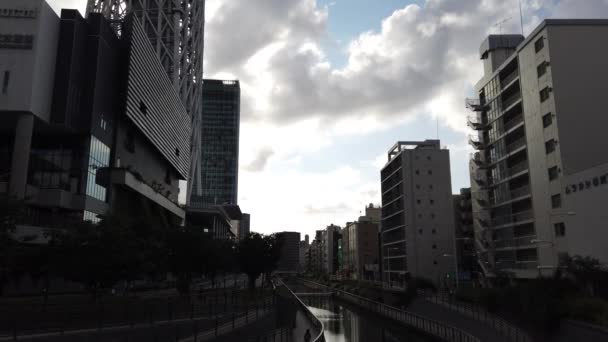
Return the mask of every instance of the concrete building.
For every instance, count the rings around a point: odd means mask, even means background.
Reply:
[[[299,267],[298,271],[300,272],[304,272],[307,270],[308,262],[308,258],[310,246],[308,242],[308,235],[306,235],[306,239],[301,241],[300,240],[299,249]]]
[[[485,275],[490,279],[500,274],[516,278],[531,278],[543,275],[551,275],[567,253],[593,257],[608,264],[605,204],[608,199],[608,155],[604,152],[608,143],[604,130],[608,122],[605,113],[608,99],[605,95],[608,87],[602,82],[608,75],[608,48],[599,43],[608,32],[608,20],[545,20],[527,38],[517,35],[491,35],[481,44],[480,52],[486,72],[475,88],[479,98],[466,101],[475,114],[469,118],[469,126],[476,131],[470,142],[477,150],[470,163],[471,171],[475,235],[479,261]]]
[[[445,280],[455,273],[455,259],[443,255],[454,255],[454,217],[448,213],[453,213],[453,203],[451,191],[450,164],[449,151],[441,148],[439,140],[427,140],[420,142],[398,142],[388,151],[388,161],[381,171],[382,207],[382,238],[383,280],[387,286],[403,287],[408,277],[422,277],[442,286]]]
[[[201,174],[200,185],[202,197],[195,194],[191,197],[190,206],[200,207],[208,205],[237,204],[238,194],[238,171],[239,149],[240,115],[240,86],[238,81],[227,81],[204,79],[203,84],[203,103],[201,133],[201,155],[200,166]],[[194,189],[199,189],[199,180],[195,179]]]
[[[477,277],[479,268],[477,264],[477,258],[475,249],[473,225],[472,196],[471,198],[471,188],[463,188],[458,195],[453,195],[454,205],[455,239],[455,256],[457,259],[457,279],[459,284],[470,283]]]
[[[239,228],[237,236],[239,241],[244,239],[250,232],[250,214],[246,213],[242,213],[242,218],[239,225]]]
[[[2,10],[14,15],[0,17],[0,31],[3,37],[0,47],[0,68],[3,79],[0,100],[0,192],[27,199],[28,214],[19,225],[22,229],[31,231],[43,228],[64,228],[83,220],[98,221],[98,215],[110,212],[119,215],[142,215],[166,225],[182,223],[186,213],[178,206],[179,181],[187,178],[190,158],[190,118],[136,18],[129,16],[125,18],[121,38],[117,37],[110,25],[100,14],[92,14],[85,20],[76,10],[63,10],[60,20],[43,0],[4,1]]]
[[[237,239],[237,235],[235,234],[234,221],[229,213],[224,206],[209,206],[205,208],[188,208],[186,218],[188,225],[200,228],[205,234],[209,234],[213,239],[224,240],[231,240],[235,241]]]
[[[342,274],[349,279],[358,280],[379,280],[379,263],[378,224],[366,216],[361,216],[357,222],[351,222],[347,224],[342,233],[343,249],[343,267]]]
[[[281,245],[280,257],[278,265],[277,271],[281,272],[285,272],[292,273],[298,272],[299,266],[299,256],[300,234],[299,232],[281,232],[277,233],[277,237],[280,241]]]
[[[315,273],[319,273],[324,272],[324,251],[325,251],[323,239],[323,234],[324,230],[317,230],[315,235],[315,239],[311,242],[310,247],[308,253],[308,260],[307,271]]]
[[[324,230],[322,234],[323,243],[323,271],[328,274],[332,275],[335,274],[339,267],[338,258],[338,243],[341,236],[341,227],[331,224]]]
[[[382,208],[378,206],[374,206],[374,205],[375,204],[371,203],[365,208],[365,216],[373,223],[374,223],[378,224],[378,229],[380,229],[382,210]]]

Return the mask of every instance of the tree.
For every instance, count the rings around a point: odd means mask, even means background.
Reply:
[[[585,292],[592,297],[595,296],[597,291],[602,289],[608,279],[608,272],[602,268],[602,265],[599,260],[589,257],[590,256],[583,257],[579,255],[575,255],[573,256],[567,256],[563,262],[562,266],[567,274],[571,275],[583,288]]]
[[[269,274],[275,269],[279,258],[280,248],[280,242],[276,235],[266,236],[256,233],[250,233],[247,237],[240,242],[237,248],[237,258],[241,271],[248,276],[249,286],[251,290],[255,289],[255,280],[263,273]]]

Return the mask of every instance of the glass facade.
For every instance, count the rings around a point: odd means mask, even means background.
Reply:
[[[240,119],[240,87],[238,82],[232,81],[204,80],[203,89],[203,108],[201,142],[201,183],[202,197],[192,195],[191,206],[203,206],[213,204],[237,204],[238,180],[239,135]],[[195,178],[194,191],[197,191],[198,185]]]
[[[107,196],[107,192],[106,188],[97,184],[96,179],[97,170],[105,167],[109,167],[110,159],[110,148],[93,136],[91,136],[90,145],[88,167],[88,174],[86,188],[86,194],[89,196],[105,202]]]
[[[84,213],[83,217],[83,221],[89,221],[95,224],[99,223],[102,220],[96,215],[98,214],[88,211],[85,210]]]
[[[59,189],[71,191],[70,180],[70,175],[73,169],[73,155],[72,151],[60,147],[49,149],[31,149],[30,163],[28,179],[29,183],[41,189]]]

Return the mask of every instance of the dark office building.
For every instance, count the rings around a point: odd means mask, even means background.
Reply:
[[[455,215],[455,245],[457,260],[457,273],[459,284],[467,283],[472,281],[477,277],[478,269],[477,260],[474,243],[473,216],[471,188],[462,188],[459,194],[453,195]]]
[[[17,227],[26,233],[49,227],[68,227],[83,220],[98,221],[98,214],[123,211],[131,216],[141,214],[163,223],[180,223],[186,215],[177,203],[179,180],[187,178],[189,158],[190,119],[138,21],[129,17],[124,24],[121,38],[117,37],[107,20],[93,12],[86,20],[75,10],[63,10],[59,19],[43,0],[27,0],[28,4],[37,8],[29,18],[0,18],[10,33],[25,33],[32,38],[30,47],[1,49],[0,70],[7,70],[11,80],[0,98],[0,192],[26,199],[28,206],[27,214]]]
[[[299,265],[299,256],[300,232],[281,232],[276,234],[278,239],[281,246],[280,257],[277,270],[280,272],[297,272]]]
[[[201,141],[201,180],[194,179],[194,194],[200,186],[202,197],[192,195],[190,206],[195,207],[201,207],[224,204],[237,204],[238,188],[239,131],[240,123],[240,87],[238,81],[209,80],[205,79],[203,85],[203,107]]]

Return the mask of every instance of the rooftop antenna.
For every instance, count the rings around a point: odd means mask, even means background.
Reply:
[[[498,34],[502,34],[502,28],[503,24],[507,22],[512,19],[512,17],[508,17],[508,18],[502,20],[493,25],[494,27],[498,27]]]
[[[522,4],[521,0],[519,0],[519,5],[520,19],[521,31],[522,37],[524,34],[523,17]]]

